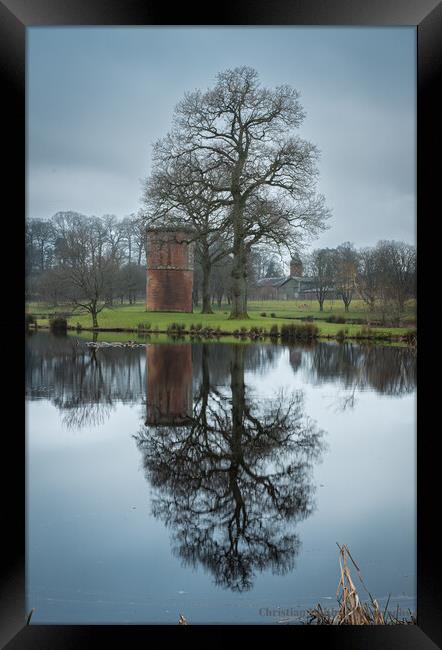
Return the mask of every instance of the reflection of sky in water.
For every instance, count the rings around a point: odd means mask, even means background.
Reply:
[[[289,361],[289,349],[284,349],[273,361],[248,371],[247,360],[244,378],[248,391],[256,400],[269,398],[280,390],[303,390],[306,415],[325,431],[326,448],[312,470],[317,510],[295,526],[302,545],[293,570],[285,576],[273,575],[271,571],[256,572],[252,590],[240,594],[214,586],[211,573],[182,566],[180,559],[171,554],[170,532],[161,521],[150,516],[150,488],[144,474],[141,455],[133,439],[146,413],[140,398],[132,405],[115,402],[109,416],[100,423],[76,429],[64,426],[61,411],[45,399],[28,402],[27,452],[28,608],[35,607],[33,623],[176,622],[180,611],[192,622],[240,622],[271,623],[278,619],[260,616],[260,608],[291,608],[300,610],[319,602],[325,606],[333,604],[338,578],[337,542],[348,544],[373,595],[380,599],[392,594],[392,605],[415,609],[415,396],[413,391],[396,397],[378,393],[366,386],[356,390],[353,407],[342,409],[342,397],[351,390],[332,377],[322,383],[309,380],[309,351],[303,351],[303,361],[295,372]],[[229,394],[230,378],[225,378],[223,392]]]

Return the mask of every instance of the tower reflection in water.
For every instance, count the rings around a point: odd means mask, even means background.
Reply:
[[[192,349],[190,344],[157,344],[146,346],[147,368],[147,411],[146,426],[154,425],[165,426],[178,426],[188,422],[192,415]]]
[[[211,344],[147,346],[147,419],[135,439],[142,454],[146,477],[153,488],[152,513],[170,528],[173,552],[188,566],[201,566],[211,572],[217,585],[237,591],[251,590],[257,572],[269,569],[281,575],[293,569],[301,545],[294,526],[312,513],[314,506],[311,469],[323,450],[323,433],[304,413],[302,392],[280,392],[265,399],[255,397],[245,383],[245,368],[255,362],[251,346],[238,345],[222,346],[225,377],[221,382],[218,358],[214,364]],[[216,384],[210,379],[216,372]]]

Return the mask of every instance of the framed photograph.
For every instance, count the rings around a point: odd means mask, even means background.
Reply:
[[[25,421],[4,452],[12,471],[5,490],[7,532],[1,588],[1,641],[4,648],[142,646],[187,625],[188,635],[256,631],[270,638],[291,635],[303,645],[321,630],[321,642],[345,648],[436,648],[442,644],[440,617],[441,588],[435,515],[437,475],[433,428],[427,419],[437,403],[436,387],[422,370],[422,358],[434,359],[435,321],[428,290],[437,261],[429,226],[438,180],[433,149],[438,131],[441,7],[435,0],[400,2],[312,2],[238,3],[233,11],[220,6],[216,25],[194,9],[176,13],[145,3],[0,0],[0,48],[7,113],[5,181],[9,250],[24,250],[25,340]],[[23,312],[19,288],[7,280],[16,341],[6,344],[8,373],[24,343],[14,315]],[[4,341],[10,341],[10,327],[5,317]]]

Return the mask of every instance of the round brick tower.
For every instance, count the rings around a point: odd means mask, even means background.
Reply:
[[[184,229],[176,229],[172,230],[152,228],[147,230],[147,285],[146,289],[147,307],[148,311],[181,312],[193,312],[192,296],[194,261],[194,244],[189,242],[190,232]]]

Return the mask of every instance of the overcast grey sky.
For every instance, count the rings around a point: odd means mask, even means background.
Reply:
[[[170,129],[173,108],[187,90],[212,86],[218,71],[246,64],[256,68],[264,86],[290,84],[298,89],[307,114],[298,134],[314,142],[321,151],[319,188],[333,212],[329,230],[314,242],[314,246],[333,246],[348,240],[358,246],[373,245],[380,239],[397,239],[415,243],[416,40],[414,27],[373,28],[289,27],[213,27],[45,28],[28,28],[27,157],[27,216],[48,218],[58,211],[72,210],[88,214],[126,216],[140,207],[141,179],[149,173],[152,143]]]

